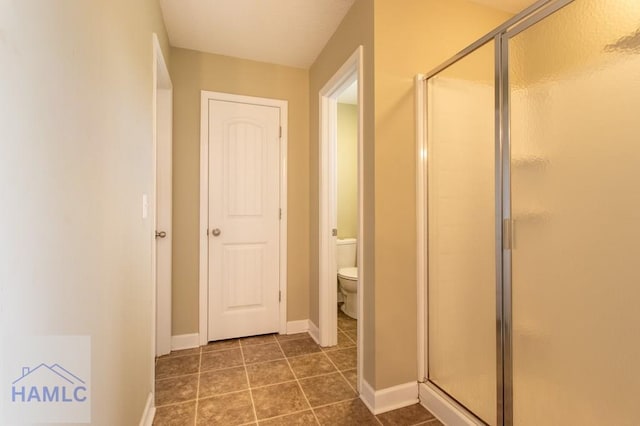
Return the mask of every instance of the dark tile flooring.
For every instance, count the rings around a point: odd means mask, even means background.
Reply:
[[[375,416],[367,408],[358,397],[356,390],[356,321],[339,312],[338,325],[338,345],[326,348],[319,347],[307,333],[292,335],[266,335],[216,342],[197,348],[173,352],[156,360],[156,413],[154,425],[313,425],[442,425],[428,411],[418,404]]]

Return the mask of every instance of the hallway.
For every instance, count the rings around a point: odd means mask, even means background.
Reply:
[[[356,391],[356,322],[340,312],[338,323],[339,345],[328,348],[319,347],[307,333],[291,335],[266,335],[211,343],[203,347],[174,352],[157,360],[156,369],[156,413],[154,425],[233,425],[256,424],[264,425],[311,424],[334,425],[441,425],[430,413],[418,404],[376,416],[372,415],[358,397]]]

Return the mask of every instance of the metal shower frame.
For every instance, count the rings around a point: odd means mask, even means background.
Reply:
[[[428,80],[489,43],[494,42],[495,58],[495,182],[496,240],[496,325],[497,421],[499,426],[513,426],[513,388],[512,313],[511,307],[512,299],[511,234],[512,222],[511,218],[510,119],[509,73],[509,39],[517,35],[571,3],[575,0],[540,0],[530,6],[423,76],[423,83],[428,94]],[[451,398],[455,406],[460,404],[437,385],[429,380],[427,349],[425,380]],[[427,154],[425,174],[429,167],[429,158]],[[428,225],[428,209],[425,209],[425,218]],[[425,143],[428,152],[429,141],[427,136]],[[428,294],[428,274],[425,274]],[[428,328],[425,338],[428,340]]]

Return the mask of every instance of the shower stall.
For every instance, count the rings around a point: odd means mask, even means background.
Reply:
[[[419,251],[423,267],[418,275],[424,279],[424,363],[421,394],[454,423],[501,425],[640,425],[640,126],[640,0],[544,0],[538,2],[417,81],[419,121],[419,209],[422,213]]]

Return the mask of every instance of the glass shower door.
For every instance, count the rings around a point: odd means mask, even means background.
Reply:
[[[515,425],[639,425],[638,402],[640,387],[640,2],[633,0],[577,0],[520,33],[509,35],[509,75],[511,150],[511,208],[513,223],[512,282],[513,419]]]
[[[495,98],[494,43],[491,42],[432,77],[428,81],[428,240],[428,379],[488,424],[496,424],[496,348],[495,185]]]

